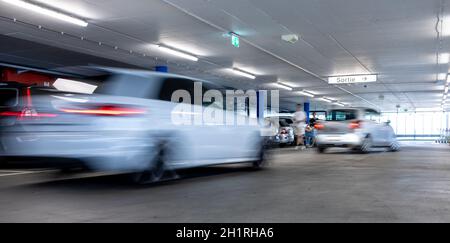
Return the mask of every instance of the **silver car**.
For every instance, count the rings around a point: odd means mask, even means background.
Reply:
[[[400,147],[393,129],[390,125],[390,122],[381,122],[381,116],[378,111],[368,108],[346,108],[344,109],[333,109],[328,111],[326,121],[317,123],[315,127],[318,132],[316,139],[319,153],[323,153],[327,148],[336,147],[345,147],[360,151],[364,153],[370,152],[373,147],[383,147],[387,148],[391,151],[398,151]]]
[[[295,139],[293,117],[290,115],[282,115],[280,116],[269,116],[265,118],[266,128],[269,129],[270,133],[266,135],[269,139],[269,143],[273,145],[278,145],[281,147],[283,147],[295,144]]]

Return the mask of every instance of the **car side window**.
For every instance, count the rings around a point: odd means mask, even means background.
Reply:
[[[176,91],[183,90],[187,91],[190,95],[192,99],[188,102],[184,101],[182,102],[193,104],[194,102],[194,81],[188,79],[176,78],[168,78],[163,81],[163,82],[159,96],[159,99],[162,100],[171,102],[172,100],[172,96]]]
[[[376,111],[371,109],[367,109],[366,111],[365,109],[365,113],[364,117],[366,120],[370,120],[378,123],[380,122],[381,117],[380,113]]]

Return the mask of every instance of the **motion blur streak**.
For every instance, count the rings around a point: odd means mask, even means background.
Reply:
[[[97,108],[99,109],[86,110],[66,109],[61,109],[61,111],[68,113],[82,114],[89,115],[95,115],[116,116],[120,116],[145,114],[145,110],[136,109],[119,107],[115,106],[105,106],[101,107]]]
[[[160,180],[167,170],[172,171],[178,169],[230,163],[246,163],[257,168],[262,167],[264,150],[260,127],[250,118],[246,116],[247,124],[227,125],[224,118],[214,123],[207,123],[201,115],[207,111],[217,115],[225,110],[216,108],[217,101],[198,105],[190,103],[184,104],[188,111],[199,110],[198,114],[194,112],[186,118],[190,120],[202,119],[202,123],[195,124],[189,123],[179,126],[172,123],[173,114],[180,103],[172,101],[172,95],[179,90],[184,90],[193,98],[194,84],[202,83],[203,88],[200,92],[225,90],[209,82],[176,75],[142,71],[108,68],[100,68],[95,71],[104,72],[103,80],[93,80],[99,85],[94,94],[71,93],[45,88],[33,87],[23,87],[17,84],[4,88],[17,89],[23,102],[15,102],[7,101],[8,106],[6,110],[0,110],[0,128],[1,144],[0,157],[42,158],[57,159],[56,167],[65,168],[84,168],[92,171],[130,174],[132,180],[138,183],[146,183]],[[36,119],[46,117],[52,119]]]

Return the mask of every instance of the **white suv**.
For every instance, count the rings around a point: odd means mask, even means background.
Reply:
[[[316,139],[319,153],[323,153],[327,148],[336,147],[346,147],[358,150],[364,153],[370,152],[372,147],[385,147],[392,151],[396,151],[400,149],[400,147],[393,129],[388,122],[381,122],[381,116],[378,111],[368,108],[344,108],[342,109],[333,109],[328,111],[326,121],[318,122],[315,126],[317,132],[318,130]]]
[[[203,93],[214,84],[182,76],[142,71],[102,68],[101,72],[104,80],[94,95],[73,94],[56,92],[48,95],[34,96],[30,104],[36,112],[35,116],[24,119],[18,119],[14,125],[0,127],[0,146],[1,144],[0,157],[66,158],[81,160],[84,167],[99,171],[130,172],[137,182],[149,182],[159,180],[165,170],[230,163],[250,162],[256,168],[262,167],[263,157],[263,144],[260,127],[256,121],[245,125],[233,125],[225,124],[225,119],[233,118],[235,113],[205,106],[193,105],[190,100],[181,111],[175,108],[181,104],[171,101],[173,93],[182,89],[193,96],[194,84],[203,83]],[[226,112],[221,120],[215,123],[203,121],[203,112],[208,107],[209,111]],[[172,121],[174,117],[182,116],[192,123],[177,125]],[[57,166],[66,167],[62,159]],[[199,120],[200,124],[193,122]]]

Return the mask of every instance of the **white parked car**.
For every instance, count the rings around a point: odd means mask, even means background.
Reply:
[[[328,148],[335,147],[346,147],[366,153],[371,151],[371,148],[376,147],[385,147],[392,151],[396,151],[400,149],[395,132],[388,122],[380,122],[381,117],[378,111],[368,108],[345,108],[341,109],[332,109],[327,112],[327,119],[316,124],[317,135],[316,140],[319,152],[322,153]]]
[[[292,115],[289,114],[283,115],[273,115],[265,117],[264,121],[265,123],[264,129],[269,145],[277,145],[283,147],[295,144],[294,119]]]
[[[182,111],[175,109],[179,103],[170,102],[174,91],[183,90],[190,92],[194,101],[194,82],[203,82],[203,93],[213,84],[207,82],[182,76],[144,71],[104,68],[99,72],[107,74],[94,95],[88,95],[58,92],[49,90],[47,94],[33,96],[29,109],[33,109],[33,116],[17,118],[15,122],[0,128],[1,144],[0,157],[53,158],[72,158],[82,161],[83,166],[96,171],[106,171],[130,173],[136,182],[150,182],[159,180],[165,171],[186,168],[231,163],[249,162],[256,168],[263,167],[263,145],[260,127],[254,123],[245,125],[229,125],[224,122],[225,117],[236,115],[228,110],[221,121],[214,123],[202,120],[202,114],[206,106],[194,106],[191,101]],[[173,124],[173,117],[181,116],[193,122],[190,124]],[[66,166],[62,161],[60,167]],[[224,110],[211,109],[220,112]],[[199,120],[201,124],[194,123]]]

